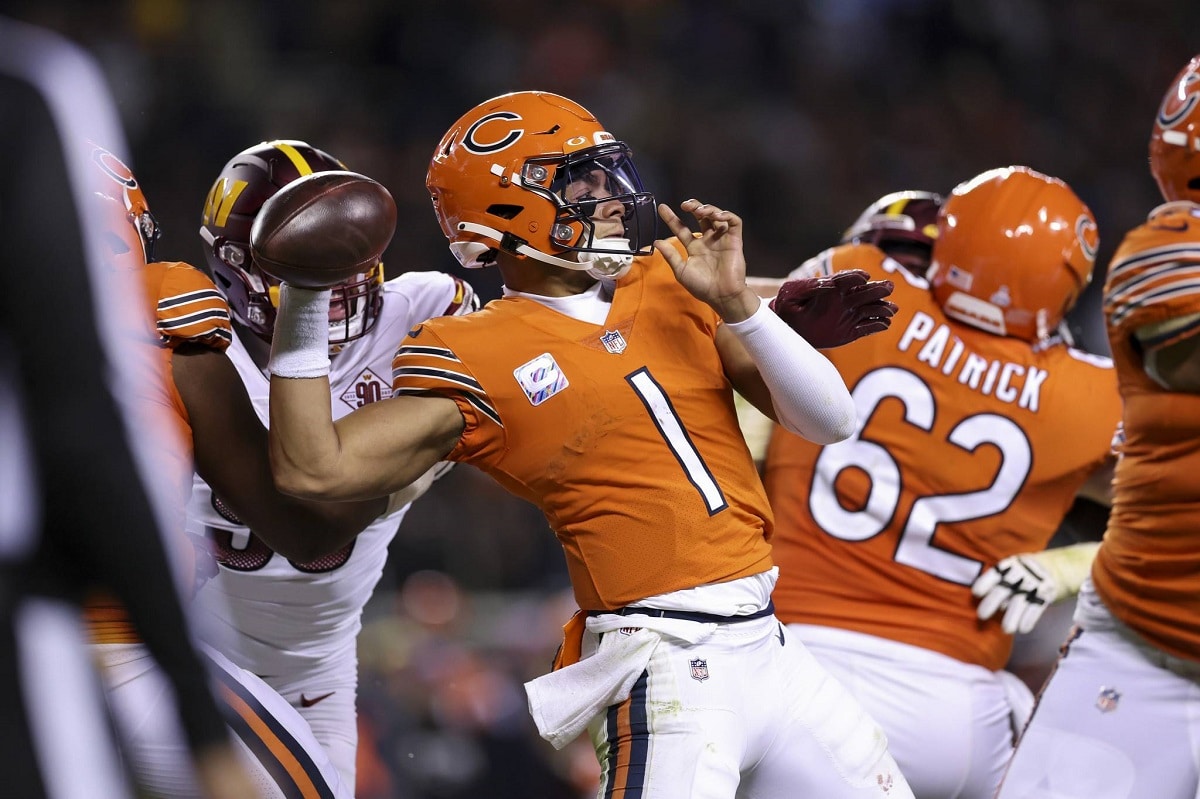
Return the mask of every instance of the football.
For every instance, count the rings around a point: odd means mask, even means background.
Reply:
[[[382,255],[394,234],[397,218],[395,202],[385,187],[369,177],[349,171],[315,172],[286,185],[264,203],[251,228],[250,242],[252,258],[260,269],[275,278],[298,287],[313,289],[328,288],[372,268]]]

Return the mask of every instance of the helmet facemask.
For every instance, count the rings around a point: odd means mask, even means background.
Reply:
[[[330,354],[337,354],[345,344],[360,338],[373,327],[382,305],[382,289],[384,275],[382,263],[378,263],[367,273],[361,273],[333,287],[331,291],[329,319],[329,332]]]
[[[567,269],[587,272],[595,278],[618,279],[628,272],[634,257],[651,254],[658,223],[654,196],[644,190],[627,146],[619,141],[564,154],[531,157],[520,167],[519,187],[533,193],[555,208],[554,222],[547,235],[553,250],[547,253],[514,234],[461,222],[459,228],[483,235],[497,242],[500,249]],[[598,206],[612,202],[621,202],[624,236],[597,237],[595,216]],[[475,267],[486,265],[496,248],[465,242],[451,248],[464,266]],[[500,216],[507,210],[502,207],[491,207],[488,212]],[[578,253],[576,261],[561,256],[570,252]]]
[[[550,240],[565,251],[578,253],[578,264],[566,268],[583,269],[596,278],[619,278],[627,272],[635,256],[650,254],[655,236],[657,219],[654,197],[644,190],[628,149],[623,143],[615,142],[559,157],[533,158],[526,162],[523,172],[524,186],[559,206]],[[600,204],[621,203],[624,236],[597,237],[594,217]],[[553,175],[549,185],[545,185],[547,175]]]

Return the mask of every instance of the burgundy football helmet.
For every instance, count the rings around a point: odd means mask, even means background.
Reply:
[[[938,234],[937,221],[944,199],[940,194],[924,191],[899,191],[886,194],[868,206],[843,234],[841,243],[866,243],[876,246],[917,276],[924,276],[929,265],[933,244]]]
[[[291,140],[276,140],[261,143],[242,151],[226,164],[212,186],[204,205],[200,234],[206,245],[205,255],[215,281],[227,298],[235,319],[265,341],[271,341],[278,303],[279,281],[263,272],[253,263],[249,243],[252,224],[263,204],[284,186],[301,177],[317,172],[346,170],[346,166],[331,155],[304,142]],[[374,267],[333,287],[330,310],[329,339],[332,353],[338,351],[341,346],[366,334],[375,325],[382,302],[383,266],[378,261]]]

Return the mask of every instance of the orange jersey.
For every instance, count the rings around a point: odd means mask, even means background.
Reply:
[[[1200,661],[1200,395],[1167,390],[1147,376],[1133,333],[1140,328],[1200,313],[1200,205],[1172,203],[1156,208],[1147,222],[1127,235],[1113,256],[1105,288],[1105,316],[1125,407],[1124,436],[1114,482],[1114,502],[1108,528],[1091,574],[1097,590],[1111,612],[1155,645],[1176,656]],[[1195,334],[1194,323],[1174,336]],[[1165,333],[1161,342],[1170,342],[1172,333]]]
[[[233,339],[227,303],[206,274],[188,264],[177,262],[149,263],[140,273],[147,303],[153,309],[152,330],[131,323],[129,342],[132,346],[149,346],[155,349],[154,357],[144,360],[145,365],[157,367],[156,374],[138,382],[137,404],[147,409],[145,419],[170,420],[170,430],[151,430],[147,434],[161,436],[166,440],[154,450],[164,459],[158,465],[168,472],[165,476],[172,490],[172,521],[182,540],[186,500],[192,484],[192,433],[186,409],[171,377],[171,352],[182,344],[199,344],[222,352]],[[139,640],[123,609],[111,597],[103,596],[89,601],[84,609],[93,641],[99,643],[131,642]],[[192,547],[184,542],[178,549],[185,561],[186,579],[191,580]]]
[[[563,546],[578,606],[590,610],[614,609],[652,595],[758,574],[772,567],[769,543],[772,521],[765,494],[737,424],[732,391],[713,342],[720,322],[716,313],[680,286],[658,253],[635,260],[631,272],[618,283],[606,322],[599,326],[570,318],[525,297],[503,297],[470,316],[436,318],[416,327],[403,342],[393,364],[394,391],[402,393],[436,392],[456,400],[467,426],[448,459],[474,464],[516,495],[539,506]]]
[[[1022,340],[992,335],[948,319],[934,300],[925,281],[910,274],[872,245],[844,245],[822,253],[817,260],[826,272],[857,268],[896,284],[892,300],[900,307],[889,330],[826,352],[852,389],[860,425],[856,437],[824,448],[776,428],[766,459],[766,486],[776,515],[775,556],[781,573],[774,597],[778,616],[786,622],[839,627],[915,645],[994,670],[1005,664],[1012,643],[997,618],[980,623],[969,587],[982,571],[1008,555],[1045,548],[1086,478],[1107,459],[1121,412],[1111,362],[1056,343],[1036,352]]]

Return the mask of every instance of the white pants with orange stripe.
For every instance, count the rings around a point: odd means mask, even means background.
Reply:
[[[602,799],[784,799],[807,797],[826,799],[906,799],[914,796],[887,748],[884,733],[857,702],[772,615],[750,621],[709,625],[713,631],[693,644],[664,633],[628,699],[598,715],[588,727],[603,772],[598,796]],[[585,656],[598,647],[598,634],[587,632],[582,646]]]
[[[355,782],[358,738],[356,702],[357,694],[357,662],[351,659],[348,668],[328,669],[294,678],[288,675],[264,680],[277,694],[288,702],[305,721],[337,770],[343,782],[350,786]]]
[[[1076,605],[1077,630],[1068,641],[1015,752],[997,797],[1008,799],[1195,799],[1200,796],[1200,660],[1182,660],[1151,646],[1110,614],[1089,584],[1085,584]]]
[[[200,647],[212,667],[216,698],[251,775],[264,799],[353,799],[353,787],[343,785],[334,766],[300,715],[268,685],[207,646]],[[136,779],[149,797],[201,797],[173,701],[171,685],[143,643],[93,645],[103,664],[110,702],[120,736],[127,747]]]

